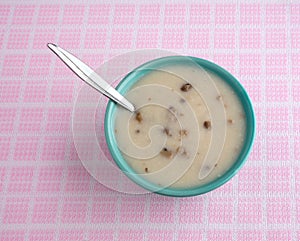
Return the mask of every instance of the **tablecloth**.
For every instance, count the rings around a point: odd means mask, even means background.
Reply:
[[[179,1],[70,1],[66,0],[38,1],[0,1],[0,241],[51,240],[89,241],[94,240],[250,240],[266,240],[279,241],[300,240],[300,76],[300,3],[296,1]],[[72,137],[72,110],[74,102],[82,83],[45,45],[49,42],[56,43],[75,54],[93,67],[97,67],[104,61],[115,55],[129,51],[146,48],[160,48],[208,59],[224,67],[237,77],[247,90],[253,102],[257,120],[257,132],[253,150],[247,162],[238,174],[222,187],[204,195],[187,198],[172,198],[154,194],[138,195],[128,195],[113,191],[95,181],[86,171],[78,158]]]

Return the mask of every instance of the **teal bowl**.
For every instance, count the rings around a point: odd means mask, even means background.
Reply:
[[[193,196],[203,194],[213,190],[221,186],[231,179],[241,168],[247,159],[252,148],[255,136],[255,130],[256,124],[254,110],[250,99],[246,91],[236,78],[223,68],[209,61],[202,59],[193,57],[181,56],[172,56],[155,59],[142,65],[135,69],[122,79],[116,88],[121,94],[125,94],[140,78],[157,68],[173,64],[185,63],[189,60],[206,70],[210,71],[217,75],[221,78],[234,90],[241,102],[245,112],[246,124],[246,130],[244,144],[236,160],[230,168],[222,175],[216,179],[206,184],[197,187],[187,188],[174,188],[168,187],[162,188],[148,181],[139,175],[135,175],[136,173],[126,161],[118,147],[114,132],[114,124],[116,109],[116,103],[112,101],[108,103],[105,115],[105,120],[104,125],[106,141],[110,152],[115,162],[122,171],[135,183],[148,190],[155,193],[168,196],[183,197]]]

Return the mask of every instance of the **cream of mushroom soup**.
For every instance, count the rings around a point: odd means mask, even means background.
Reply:
[[[139,174],[143,174],[146,179],[162,187],[167,186],[174,188],[198,187],[219,177],[231,167],[237,158],[243,146],[246,126],[245,113],[237,95],[228,84],[215,74],[195,66],[189,67],[182,65],[169,66],[166,71],[160,70],[153,70],[143,76],[131,87],[125,96],[138,107],[135,113],[131,113],[121,107],[117,107],[115,118],[114,134],[119,147],[127,163]],[[182,173],[176,178],[172,177],[172,173]],[[209,89],[202,83],[208,83]],[[172,166],[175,159],[177,164]],[[183,165],[188,161],[188,166]],[[160,172],[163,168],[167,171]],[[177,71],[180,75],[175,74]]]

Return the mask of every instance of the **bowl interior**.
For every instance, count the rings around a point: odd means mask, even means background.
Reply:
[[[108,103],[105,116],[105,134],[108,147],[111,154],[114,160],[121,170],[131,179],[136,183],[144,188],[156,193],[169,196],[178,196],[182,197],[198,195],[208,192],[222,185],[232,178],[244,164],[251,150],[255,135],[255,117],[253,107],[250,98],[238,80],[225,70],[219,66],[209,61],[200,58],[181,56],[171,56],[153,60],[137,68],[131,72],[121,81],[117,87],[117,89],[121,94],[125,94],[140,78],[156,68],[171,64],[186,63],[187,59],[200,66],[201,67],[214,73],[223,79],[236,93],[241,102],[245,112],[246,124],[246,130],[244,144],[234,164],[220,177],[206,184],[197,187],[181,189],[167,187],[162,189],[138,175],[135,175],[135,172],[129,165],[123,157],[118,147],[114,133],[114,119],[116,111],[116,105],[112,100]]]

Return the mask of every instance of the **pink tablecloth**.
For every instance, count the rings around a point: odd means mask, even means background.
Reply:
[[[19,1],[13,0],[0,2],[0,212],[0,241],[43,240],[191,240],[300,240],[300,82],[300,4],[295,1],[275,1],[271,4],[266,1],[252,1],[246,4],[237,2],[202,4],[186,1],[179,1],[175,4],[168,4],[163,1],[142,1],[137,5],[134,0],[121,3],[96,3],[81,1]],[[99,184],[86,172],[76,154],[72,138],[71,121],[72,107],[81,82],[46,48],[46,42],[54,42],[71,51],[95,67],[112,56],[130,50],[141,48],[163,48],[212,60],[229,70],[239,79],[248,91],[253,101],[257,117],[257,135],[253,150],[248,161],[239,174],[221,188],[202,196],[182,199],[168,198],[152,194],[132,196],[112,191]]]

